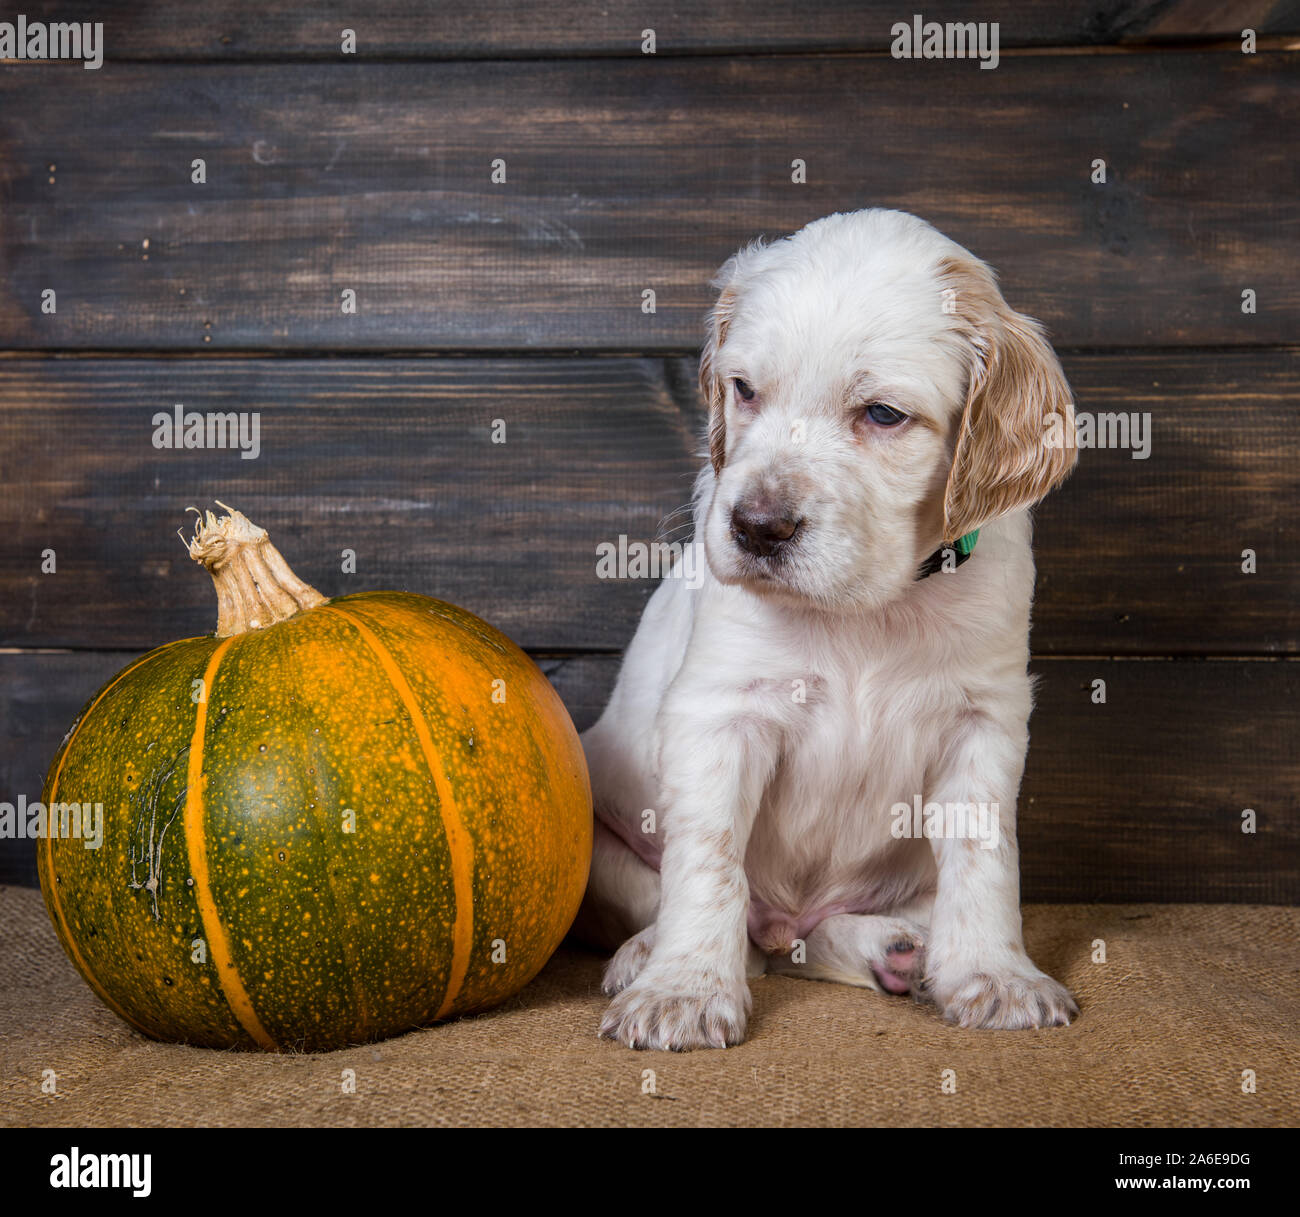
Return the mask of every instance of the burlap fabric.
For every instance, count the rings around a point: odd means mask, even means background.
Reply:
[[[99,1003],[64,957],[35,890],[0,888],[0,1007],[2,1120],[11,1125],[593,1125],[947,1125],[1260,1126],[1296,1124],[1298,1044],[1297,949],[1300,909],[1250,906],[1034,906],[1025,910],[1027,944],[1035,960],[1077,993],[1083,1015],[1070,1029],[982,1034],[948,1027],[928,1007],[847,987],[776,977],[756,980],[749,1042],[738,1048],[681,1055],[635,1053],[598,1039],[600,959],[567,946],[525,992],[499,1011],[366,1047],[316,1056],[285,1057],[209,1051],[147,1042]],[[1091,962],[1095,939],[1105,940],[1107,963]],[[57,1094],[40,1091],[45,1070],[55,1071]],[[344,1070],[355,1070],[356,1094],[343,1093]],[[1256,1092],[1243,1094],[1244,1070],[1254,1071]],[[955,1078],[955,1093],[943,1093],[944,1076]]]

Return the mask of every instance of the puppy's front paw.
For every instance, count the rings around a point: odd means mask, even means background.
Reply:
[[[610,997],[626,989],[640,975],[649,959],[655,940],[655,925],[651,924],[624,942],[607,964],[603,974],[602,991]]]
[[[643,972],[639,978],[615,997],[601,1022],[600,1035],[632,1048],[684,1051],[700,1048],[723,1048],[743,1042],[751,998],[748,987],[742,980],[738,985],[698,975],[653,975]]]
[[[995,973],[979,972],[970,974],[943,992],[936,993],[945,1019],[964,1028],[1001,1029],[1025,1029],[1067,1025],[1079,1010],[1067,988],[1035,968],[1031,971]]]

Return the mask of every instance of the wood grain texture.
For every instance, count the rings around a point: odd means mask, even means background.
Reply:
[[[1300,822],[1295,815],[1294,792],[1300,785],[1298,667],[1292,661],[1126,661],[1079,659],[1038,661],[1033,667],[1039,683],[1027,772],[1018,812],[1024,899],[1039,901],[1211,901],[1287,903],[1300,899]],[[45,768],[83,702],[131,658],[124,652],[39,653],[0,653],[0,800],[38,799]],[[581,729],[595,720],[610,690],[620,660],[606,655],[540,661]],[[0,841],[0,882],[33,882],[31,842]],[[1241,832],[1241,812],[1256,810],[1259,830],[1252,836]],[[1093,704],[1093,680],[1106,681],[1106,704]]]
[[[1287,133],[1300,127],[1300,57],[1183,54],[1008,58],[992,73],[968,61],[905,61],[857,55],[352,65],[118,65],[105,72],[27,65],[0,67],[0,349],[685,351],[695,346],[713,272],[736,247],[760,234],[777,237],[832,211],[884,204],[917,212],[997,267],[1010,302],[1047,322],[1055,342],[1066,347],[1252,345],[1295,341],[1300,310],[1294,236],[1300,217],[1300,164]],[[206,160],[207,184],[191,184],[192,159]],[[807,185],[791,184],[792,160],[807,162]],[[1107,161],[1108,183],[1090,182],[1094,158]],[[489,182],[493,159],[505,160],[507,183]],[[343,290],[357,291],[358,312],[342,313]],[[1257,313],[1240,311],[1245,288],[1257,292]],[[56,290],[57,313],[40,311],[44,290]],[[643,290],[656,292],[656,313],[642,312]]]
[[[0,363],[5,384],[0,471],[9,490],[0,501],[15,527],[0,548],[0,562],[13,579],[3,597],[4,636],[28,646],[51,631],[73,646],[149,646],[164,636],[205,634],[214,625],[212,587],[175,537],[189,507],[229,502],[266,528],[302,578],[331,595],[385,588],[437,595],[477,612],[527,645],[618,648],[652,590],[648,582],[595,580],[598,543],[623,533],[652,538],[661,517],[689,498],[697,422],[673,398],[662,362],[654,360],[508,360],[489,365],[459,361],[61,361]],[[235,451],[169,451],[152,447],[152,414],[179,401],[192,410],[259,411],[261,456],[246,461]],[[39,576],[40,554],[55,549],[59,573]],[[356,573],[343,573],[344,550],[354,550]],[[493,443],[493,420],[503,419],[505,443]]]
[[[641,55],[642,30],[655,29],[658,55],[805,50],[888,50],[893,23],[910,19],[911,11],[885,0],[573,0],[562,3],[530,0],[401,0],[373,8],[336,0],[326,2],[229,0],[202,4],[106,4],[89,0],[27,0],[22,9],[32,21],[103,20],[110,59],[339,59],[341,30],[356,30],[358,57],[449,58],[545,55]],[[1037,0],[990,0],[986,3],[927,5],[922,10],[928,20],[998,22],[1003,47],[1085,46],[1237,36],[1246,25],[1263,35],[1300,31],[1300,12],[1293,0],[1252,0],[1225,5],[1221,0],[1067,0],[1048,4]]]
[[[213,590],[175,536],[190,507],[227,501],[267,528],[301,576],[330,596],[384,587],[440,596],[481,614],[531,649],[618,650],[630,639],[653,583],[596,578],[598,544],[687,536],[682,515],[699,462],[703,422],[691,361],[611,358],[483,360],[184,360],[0,359],[0,646],[144,648],[212,630]],[[1150,451],[1141,461],[1129,450],[1085,450],[1073,478],[1039,510],[1036,541],[1039,575],[1033,646],[1043,654],[1274,654],[1300,651],[1300,560],[1293,540],[1300,484],[1292,431],[1300,386],[1300,352],[1228,352],[1071,356],[1065,360],[1080,412],[1150,414]],[[258,412],[261,455],[246,461],[235,451],[156,449],[152,418],[178,403],[197,413]],[[1256,574],[1241,572],[1245,549],[1256,551]],[[46,549],[55,550],[56,574],[40,572]],[[342,573],[345,548],[356,552],[356,574]],[[505,421],[505,444],[491,442],[495,419]]]
[[[651,538],[663,515],[689,499],[698,422],[675,402],[661,360],[373,361],[2,361],[0,469],[6,489],[0,509],[16,526],[0,549],[0,564],[13,579],[3,596],[4,636],[28,646],[51,631],[70,646],[149,646],[164,636],[210,632],[215,620],[213,590],[175,536],[188,506],[230,502],[267,529],[302,578],[330,594],[386,588],[436,595],[479,613],[528,646],[620,648],[652,589],[648,581],[610,582],[595,579],[596,545],[621,533]],[[151,417],[178,402],[200,411],[258,411],[262,455],[246,461],[237,452],[155,450]],[[44,549],[55,549],[58,574],[38,575]],[[505,421],[505,443],[493,443],[493,422]],[[355,574],[343,574],[346,549],[355,553]]]
[[[1035,651],[1053,654],[1166,654],[1297,653],[1300,649],[1300,563],[1297,559],[1297,505],[1300,501],[1300,464],[1296,460],[1296,411],[1300,398],[1300,352],[1292,350],[1064,357],[1079,413],[1149,415],[1150,454],[1142,460],[1134,450],[1081,449],[1075,474],[1037,511],[1036,550],[1039,571],[1032,640]],[[1243,573],[1246,550],[1254,554],[1255,574]]]

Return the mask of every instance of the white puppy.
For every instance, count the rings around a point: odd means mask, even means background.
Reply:
[[[872,210],[826,217],[787,239],[745,248],[722,267],[699,377],[710,408],[709,458],[694,491],[695,540],[704,544],[703,582],[668,576],[650,599],[603,718],[584,736],[598,819],[593,871],[577,932],[616,952],[604,982],[613,998],[600,1032],[631,1047],[681,1050],[741,1042],[751,1002],[747,978],[765,969],[931,998],[946,1018],[967,1027],[1018,1028],[1066,1024],[1077,1009],[1068,992],[1030,961],[1022,944],[1015,806],[1029,735],[1028,631],[1034,578],[1029,507],[1065,478],[1074,462],[1073,407],[1059,363],[1036,323],[1008,308],[987,266],[921,220],[896,211]]]

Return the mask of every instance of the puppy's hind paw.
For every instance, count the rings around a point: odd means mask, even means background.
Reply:
[[[870,961],[872,973],[883,991],[898,995],[911,993],[916,997],[921,993],[925,971],[925,948],[918,934],[902,934],[886,948],[882,959]]]
[[[655,939],[655,927],[651,924],[624,942],[607,964],[603,974],[602,991],[612,997],[632,984],[644,969],[652,951]]]

